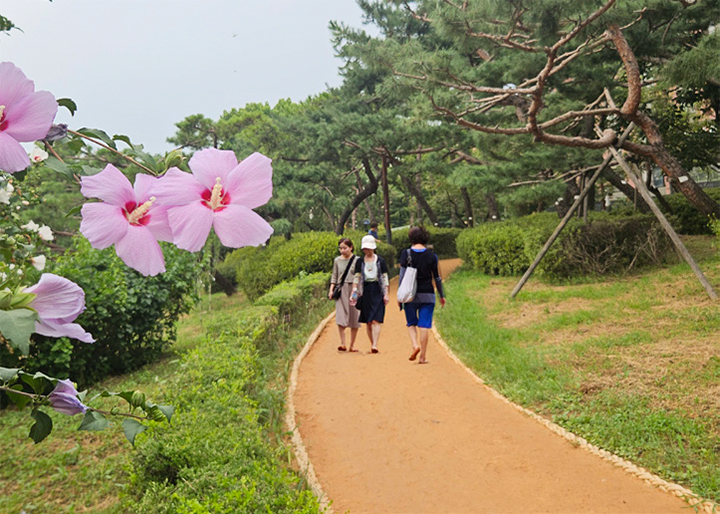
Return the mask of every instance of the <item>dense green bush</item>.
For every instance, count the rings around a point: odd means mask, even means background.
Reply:
[[[680,193],[675,193],[665,197],[672,209],[672,215],[670,218],[677,232],[688,235],[713,234],[709,225],[709,218],[700,212],[688,202],[687,198]],[[707,188],[704,191],[715,200],[720,202],[720,188]]]
[[[274,237],[266,247],[244,248],[233,251],[218,268],[226,276],[231,275],[233,269],[237,286],[249,299],[254,300],[269,291],[273,286],[305,274],[331,271],[334,259],[339,255],[337,248],[340,237],[331,232],[295,233],[290,240]],[[395,262],[395,247],[379,241],[376,252],[385,258],[392,273]],[[360,243],[361,237],[353,239],[356,254],[361,256]]]
[[[331,270],[334,257],[338,255],[337,246],[339,237],[331,232],[307,232],[293,235],[292,240],[279,242],[274,239],[269,245],[251,250],[241,249],[229,255],[233,259],[237,259],[236,277],[238,288],[244,292],[249,299],[255,300],[277,284],[295,278],[302,272],[308,273],[327,272]],[[234,255],[239,251],[241,255]]]
[[[457,247],[459,256],[467,263],[471,263],[474,268],[485,274],[506,276],[521,273],[530,265],[524,249],[522,229],[513,223],[502,222],[500,223],[486,223],[464,231],[457,237]]]
[[[131,474],[131,489],[124,505],[129,512],[168,513],[256,512],[316,513],[319,509],[317,498],[300,484],[300,478],[280,463],[287,459],[283,445],[276,447],[268,443],[269,432],[280,432],[276,424],[283,408],[272,405],[282,402],[284,387],[279,396],[268,393],[271,384],[280,368],[267,365],[270,359],[282,360],[283,345],[287,337],[281,330],[287,317],[306,318],[320,304],[326,305],[327,273],[317,273],[277,286],[250,308],[208,323],[205,342],[187,354],[183,360],[184,373],[170,389],[170,397],[166,400],[177,407],[172,425],[157,425],[139,436]]]
[[[554,277],[568,277],[576,275],[599,275],[625,271],[631,267],[660,263],[670,248],[670,240],[652,215],[639,215],[624,217],[615,217],[602,213],[592,213],[588,225],[575,218],[571,219],[536,269],[536,273]],[[557,216],[552,213],[541,213],[505,222],[487,224],[462,232],[457,239],[458,252],[461,258],[483,273],[491,275],[517,275],[523,273],[534,259],[559,223]]]
[[[458,258],[458,252],[456,246],[456,239],[463,229],[455,228],[444,228],[426,227],[430,236],[428,244],[438,256],[441,259]],[[410,244],[408,236],[409,228],[408,228],[393,231],[393,245],[398,251],[398,255],[403,249],[408,248]]]
[[[181,315],[189,311],[194,302],[196,293],[196,280],[199,273],[198,256],[164,244],[167,271],[154,277],[145,277],[123,264],[111,248],[100,251],[92,249],[86,239],[77,237],[72,247],[52,265],[52,272],[65,277],[76,283],[85,291],[86,309],[75,321],[96,338],[96,343],[89,344],[66,338],[51,338],[34,334],[31,355],[24,359],[0,346],[0,363],[6,367],[22,366],[29,372],[40,370],[52,376],[71,379],[84,387],[110,375],[126,373],[156,359],[175,339],[175,323]]]

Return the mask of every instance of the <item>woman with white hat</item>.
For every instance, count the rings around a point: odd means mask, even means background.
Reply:
[[[378,353],[378,342],[385,313],[385,307],[389,300],[389,284],[387,264],[383,258],[375,253],[376,245],[375,238],[371,235],[367,235],[362,238],[361,248],[365,256],[355,264],[353,287],[350,301],[352,305],[356,305],[360,311],[359,321],[366,324],[367,333],[371,343],[371,353]]]

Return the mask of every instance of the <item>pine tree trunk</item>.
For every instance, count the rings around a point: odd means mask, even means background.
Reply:
[[[493,192],[489,192],[485,194],[485,199],[487,204],[488,210],[488,220],[493,221],[500,221],[500,215],[499,210],[495,196]]]
[[[474,226],[474,218],[473,214],[472,205],[469,193],[466,187],[461,187],[461,192],[463,199],[465,211],[466,222],[467,226],[472,227]]]

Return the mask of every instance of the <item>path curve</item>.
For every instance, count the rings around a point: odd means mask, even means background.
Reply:
[[[373,354],[363,326],[358,336],[359,353],[337,352],[338,334],[332,315],[321,323],[294,364],[288,396],[287,425],[293,428],[293,442],[301,469],[306,470],[310,484],[332,512],[362,513],[688,513],[688,504],[677,496],[692,493],[637,468],[626,470],[633,465],[591,446],[549,422],[510,403],[467,370],[432,334],[428,352],[428,366],[407,361],[411,348],[403,315],[393,303],[389,305],[379,344],[380,354]],[[441,261],[442,275],[446,276],[460,261]],[[393,298],[397,279],[391,284]]]

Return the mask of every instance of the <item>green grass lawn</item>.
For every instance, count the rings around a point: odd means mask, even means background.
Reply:
[[[455,272],[447,282],[448,306],[438,311],[437,322],[441,333],[455,353],[482,378],[512,400],[552,420],[594,443],[718,503],[720,497],[720,303],[711,301],[687,265],[683,263],[660,269],[647,270],[633,275],[592,282],[585,279],[576,283],[550,284],[533,277],[514,301],[508,297],[518,278],[486,277],[466,268]],[[694,238],[689,242],[705,273],[716,289],[720,289],[720,259],[712,238]]]
[[[33,421],[27,411],[8,409],[0,412],[0,513],[59,513],[82,512],[105,513],[120,512],[120,498],[126,485],[126,475],[133,449],[124,436],[119,422],[114,421],[109,429],[99,432],[78,431],[82,416],[70,417],[45,409],[53,420],[54,430],[46,440],[36,445],[27,436]],[[162,403],[169,380],[178,370],[181,354],[203,339],[203,326],[216,316],[240,308],[246,303],[242,295],[204,297],[196,309],[180,321],[178,328],[178,341],[162,360],[128,375],[110,378],[88,391],[88,398],[104,389],[115,391],[141,389],[151,401]],[[109,400],[107,407],[116,404]]]

